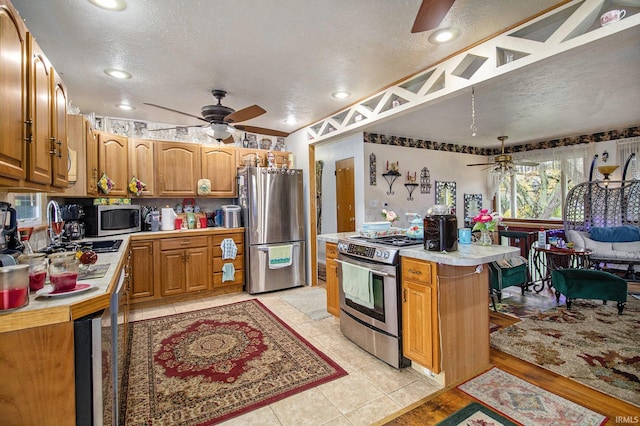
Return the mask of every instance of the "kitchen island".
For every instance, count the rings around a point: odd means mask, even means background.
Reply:
[[[399,268],[402,317],[401,330],[403,355],[412,361],[413,368],[431,377],[444,386],[453,386],[466,380],[490,367],[489,354],[489,284],[487,263],[519,255],[519,248],[499,245],[483,246],[471,244],[460,245],[457,252],[438,252],[426,251],[419,245],[400,249],[400,264]],[[319,235],[317,240],[326,242],[327,266],[327,296],[329,312],[336,312],[336,307],[331,305],[337,303],[339,291],[338,282],[340,269],[336,261],[338,241],[347,239],[355,233]]]
[[[132,288],[132,266],[131,247],[137,241],[157,241],[168,240],[180,242],[185,238],[204,238],[208,241],[214,242],[226,236],[244,233],[244,228],[208,228],[204,229],[134,233],[104,238],[92,238],[83,241],[95,241],[117,239],[123,240],[117,252],[98,254],[98,260],[94,267],[107,267],[104,277],[78,281],[91,282],[92,288],[86,291],[62,297],[44,297],[31,293],[28,306],[0,314],[0,367],[2,374],[0,381],[0,416],[5,424],[41,424],[76,425],[74,329],[74,321],[109,308],[112,294],[122,282],[124,305],[126,310],[129,293]],[[207,283],[217,280],[212,268],[206,266],[204,270],[211,273]],[[216,259],[216,248],[214,247],[208,260],[212,265]]]

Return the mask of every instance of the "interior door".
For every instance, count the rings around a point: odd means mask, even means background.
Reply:
[[[355,206],[354,173],[354,158],[349,158],[336,161],[335,165],[336,175],[336,204],[337,226],[337,232],[350,232],[355,231]]]

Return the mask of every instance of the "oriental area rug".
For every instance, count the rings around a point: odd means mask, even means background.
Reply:
[[[495,367],[459,386],[458,388],[502,415],[519,423],[528,426],[597,426],[602,425],[607,421],[606,417],[552,393]],[[472,425],[476,424],[480,425],[485,423],[467,423]]]
[[[516,426],[518,425],[501,415],[479,403],[473,402],[453,414],[442,421],[436,424],[436,426]]]
[[[602,392],[640,407],[640,300],[629,296],[622,315],[618,315],[616,303],[610,301],[606,306],[600,301],[583,300],[579,299],[573,303],[570,311],[561,306],[538,314],[490,334],[491,346],[497,349],[581,383]]]
[[[126,393],[126,412],[122,413],[127,425],[209,425],[218,423],[346,375],[346,371],[305,340],[256,299],[217,307],[131,323],[129,370]]]

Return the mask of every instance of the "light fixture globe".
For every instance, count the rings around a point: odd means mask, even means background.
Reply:
[[[232,134],[232,128],[224,123],[211,123],[210,125],[203,128],[203,132],[209,137],[216,140],[220,141],[224,141],[228,139]]]

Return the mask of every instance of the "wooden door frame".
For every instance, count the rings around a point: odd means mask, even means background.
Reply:
[[[317,255],[317,227],[316,212],[317,206],[315,194],[316,194],[316,182],[315,151],[315,147],[312,143],[308,145],[309,169],[309,212],[310,234],[310,239],[309,243],[311,262],[311,286],[318,286],[317,270],[318,266]]]

